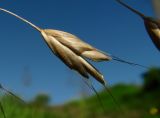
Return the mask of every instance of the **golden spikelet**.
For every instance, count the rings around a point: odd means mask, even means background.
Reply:
[[[82,41],[75,36],[71,34],[64,32],[56,30],[44,29],[46,30],[41,30],[41,33],[47,44],[54,54],[62,60],[69,68],[74,70],[76,71],[84,77],[87,78],[89,78],[88,73],[101,83],[104,84],[105,84],[105,82],[103,78],[103,75],[92,65],[85,60],[82,56],[94,60],[104,60],[104,58],[107,60],[109,60],[108,56],[106,56],[100,52],[99,52],[94,48],[88,44]],[[97,55],[91,54],[94,56],[87,56],[82,54],[86,51],[92,51],[93,53],[97,51],[98,52],[100,56],[98,58]]]

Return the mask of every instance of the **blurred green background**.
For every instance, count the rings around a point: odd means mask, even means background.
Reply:
[[[99,93],[104,109],[103,108],[98,100],[96,95],[85,97],[79,100],[71,101],[63,105],[57,105],[59,106],[51,105],[49,104],[50,98],[51,97],[46,94],[42,93],[35,97],[34,100],[30,101],[29,102],[25,104],[21,103],[13,97],[5,95],[1,95],[1,99],[7,118],[159,118],[160,116],[160,93],[159,95],[160,87],[160,68],[152,68],[144,73],[142,73],[143,85],[132,85],[122,84],[114,85],[114,86],[110,88],[113,95],[117,101],[121,108],[122,109],[118,109],[118,106],[114,103],[112,98],[111,97],[105,90],[101,90]],[[4,114],[0,113],[0,118],[2,118]]]

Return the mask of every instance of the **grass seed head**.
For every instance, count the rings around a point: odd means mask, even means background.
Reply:
[[[84,77],[87,78],[89,78],[88,74],[90,74],[92,76],[101,83],[104,84],[105,82],[103,78],[103,75],[91,64],[84,59],[80,53],[81,53],[80,51],[77,53],[75,50],[79,51],[77,49],[75,49],[73,44],[79,43],[82,45],[82,44],[86,44],[82,42],[78,39],[75,39],[73,38],[74,43],[73,43],[71,39],[64,39],[66,38],[64,34],[71,35],[73,37],[73,35],[66,33],[65,33],[61,31],[58,32],[57,30],[42,30],[42,32],[41,33],[47,44],[54,54],[58,57],[70,68],[75,70]],[[90,48],[91,48],[91,46],[87,46]],[[86,45],[88,45],[87,43]]]

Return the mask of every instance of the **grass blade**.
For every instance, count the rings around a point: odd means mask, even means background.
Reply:
[[[4,111],[3,106],[0,100],[0,107],[1,111],[3,114],[4,118],[6,118],[5,112]]]
[[[14,97],[19,101],[25,104],[25,101],[24,101],[20,98],[5,88],[0,84],[0,89],[1,89],[5,92]]]

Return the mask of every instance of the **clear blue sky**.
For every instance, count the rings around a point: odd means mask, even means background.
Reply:
[[[76,35],[85,41],[102,50],[128,60],[148,66],[160,66],[160,54],[151,41],[145,30],[142,20],[137,16],[117,3],[113,0],[101,0],[103,1],[95,0],[47,0],[43,1],[33,0],[13,0],[15,1],[6,0],[0,2],[0,7],[5,8],[27,19],[41,28],[51,28],[65,31]],[[15,93],[21,96],[26,100],[33,98],[37,94],[41,92],[48,93],[53,99],[52,103],[61,104],[71,99],[78,97],[81,91],[81,87],[86,85],[81,83],[81,78],[68,69],[56,56],[54,56],[47,46],[38,32],[28,25],[22,22],[14,17],[0,11],[0,82]],[[104,75],[105,78],[109,85],[120,83],[136,83],[140,84],[142,81],[141,74],[146,71],[145,69],[124,64],[113,61],[109,62],[93,63]],[[125,0],[125,2],[149,16],[154,16],[154,15],[150,0]],[[29,67],[32,78],[32,82],[30,87],[25,87],[22,83],[23,70],[25,66]],[[101,85],[94,81],[96,88],[100,90]]]

